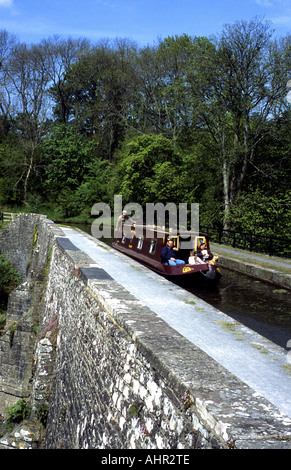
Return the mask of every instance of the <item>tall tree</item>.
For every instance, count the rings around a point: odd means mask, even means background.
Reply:
[[[189,80],[188,80],[193,60],[197,50],[201,48],[200,40],[184,34],[181,36],[167,37],[156,46],[151,48],[147,47],[140,52],[137,64],[138,76],[140,85],[139,90],[140,99],[139,114],[141,123],[147,122],[146,128],[150,128],[154,132],[162,133],[173,141],[175,146],[179,139],[185,137],[193,125],[196,120],[196,111],[191,94],[191,88]],[[210,41],[204,38],[201,43],[204,41],[210,45]]]
[[[111,44],[107,41],[101,43],[85,54],[67,71],[66,84],[72,92],[72,116],[77,130],[92,136],[99,140],[109,161],[118,145],[124,138],[127,122],[130,117],[131,97],[131,91],[133,87],[135,73],[131,57],[135,50],[135,44],[124,40]]]
[[[23,202],[27,202],[28,183],[32,172],[35,168],[35,162],[36,150],[39,145],[46,130],[46,126],[49,110],[49,104],[47,100],[47,85],[49,81],[49,77],[45,65],[45,52],[43,47],[33,45],[29,47],[25,44],[17,44],[10,59],[8,74],[13,88],[12,92],[15,104],[15,108],[12,117],[16,130],[21,133],[22,138],[21,141],[23,157],[22,168],[22,174],[19,180],[23,182]]]
[[[176,193],[179,189],[178,167],[180,162],[180,159],[176,152],[171,140],[162,135],[156,135],[152,134],[135,137],[124,144],[118,153],[119,158],[113,174],[114,186],[114,190],[122,195],[125,203],[135,202],[144,206],[149,202],[159,202],[166,203],[172,201],[177,202],[176,197]]]
[[[263,137],[266,129],[266,122],[272,115],[275,119],[279,114],[282,108],[286,93],[287,74],[286,47],[290,49],[290,42],[280,46],[271,40],[272,32],[268,23],[256,19],[248,22],[241,21],[234,24],[225,26],[221,36],[217,41],[215,54],[206,57],[202,64],[207,64],[208,84],[204,84],[202,97],[201,88],[195,89],[195,80],[192,84],[195,96],[200,95],[200,113],[219,149],[219,159],[223,184],[224,204],[224,227],[229,228],[229,215],[235,196],[239,194],[249,165],[253,160],[255,147]]]
[[[54,113],[57,119],[62,123],[68,123],[71,116],[72,108],[72,101],[73,91],[66,83],[66,73],[70,68],[82,55],[90,50],[91,46],[89,41],[83,38],[75,39],[70,38],[64,39],[56,35],[40,42],[46,51],[46,67],[50,80],[50,94],[56,105],[54,109]]]
[[[11,102],[10,88],[10,84],[8,72],[9,68],[8,66],[9,62],[9,58],[11,55],[16,42],[16,37],[5,30],[0,30],[0,138],[8,133],[9,124],[8,126]]]

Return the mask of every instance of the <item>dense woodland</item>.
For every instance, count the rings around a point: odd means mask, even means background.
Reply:
[[[210,38],[185,35],[166,38],[148,46],[140,47],[129,39],[103,40],[94,45],[85,38],[78,39],[55,37],[44,39],[38,44],[19,43],[16,37],[5,30],[0,31],[0,205],[4,209],[41,212],[56,220],[89,220],[92,206],[99,201],[112,205],[114,194],[122,194],[124,204],[135,201],[144,207],[147,202],[200,203],[200,224],[291,238],[290,231],[290,163],[291,107],[287,99],[287,84],[291,77],[291,35],[278,38],[269,23],[256,18],[248,22],[239,21],[232,25],[226,25],[219,36]]]

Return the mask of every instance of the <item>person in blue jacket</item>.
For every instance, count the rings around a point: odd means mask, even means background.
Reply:
[[[173,240],[169,239],[167,243],[163,249],[162,248],[161,258],[163,263],[166,264],[172,265],[185,264],[185,260],[177,259],[176,256],[178,250],[174,245]]]

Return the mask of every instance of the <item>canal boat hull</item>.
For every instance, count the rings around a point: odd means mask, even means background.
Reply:
[[[115,232],[115,236],[112,243],[112,247],[130,257],[157,273],[167,277],[191,277],[196,278],[200,277],[209,281],[217,281],[220,277],[220,271],[217,262],[218,257],[214,256],[212,260],[208,262],[204,262],[196,256],[192,258],[194,264],[189,264],[189,259],[190,253],[196,250],[196,252],[200,242],[204,241],[208,250],[210,249],[208,235],[203,233],[195,234],[191,234],[191,246],[186,249],[179,248],[186,239],[181,232],[173,237],[170,232],[163,231],[159,228],[155,227],[134,226],[129,230],[119,233]],[[185,264],[168,265],[161,261],[161,252],[166,243],[168,238],[173,239],[175,245],[179,250],[177,257],[184,260]]]

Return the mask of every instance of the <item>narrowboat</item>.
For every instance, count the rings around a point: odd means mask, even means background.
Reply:
[[[210,281],[217,281],[220,277],[219,265],[217,264],[218,256],[214,255],[210,261],[202,260],[197,254],[200,246],[205,243],[206,249],[210,251],[209,236],[204,233],[184,233],[180,231],[174,235],[170,232],[156,226],[137,225],[133,224],[130,229],[119,231],[115,230],[112,247],[134,259],[155,272],[166,277],[172,277],[193,276],[197,277],[201,276]],[[162,250],[170,238],[173,242],[174,246],[177,250],[177,258],[185,262],[185,264],[170,265],[162,261]],[[186,241],[187,248],[182,248]]]

